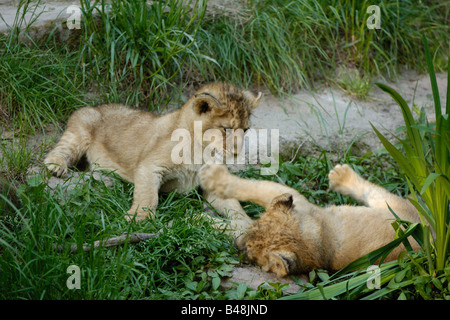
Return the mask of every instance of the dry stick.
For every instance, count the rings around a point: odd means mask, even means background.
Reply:
[[[94,241],[92,245],[84,244],[82,248],[84,252],[89,252],[92,248],[105,247],[105,248],[122,245],[127,242],[130,243],[135,243],[147,240],[158,237],[163,230],[161,229],[155,233],[133,233],[129,234],[125,232],[121,235],[117,237],[113,237],[105,240],[100,240]],[[62,245],[58,245],[54,244],[52,246],[60,252],[69,246]],[[77,252],[78,246],[75,244],[70,246],[70,252]],[[170,228],[173,221],[170,221],[167,227]]]

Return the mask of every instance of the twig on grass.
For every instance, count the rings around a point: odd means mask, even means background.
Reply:
[[[126,232],[119,236],[103,240],[99,240],[95,241],[91,244],[83,244],[82,249],[83,251],[88,252],[95,248],[102,247],[107,248],[122,245],[126,243],[137,243],[141,241],[146,241],[158,237],[162,233],[163,229],[161,229],[154,233],[131,233],[129,234]],[[69,251],[73,253],[78,251],[78,246],[75,244],[69,246],[65,245],[59,245],[53,244],[53,248],[61,252],[67,248],[69,248]],[[167,226],[169,229],[172,225],[173,221],[170,221]]]

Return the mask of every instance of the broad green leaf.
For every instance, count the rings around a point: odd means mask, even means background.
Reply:
[[[187,281],[185,284],[188,289],[194,292],[198,292],[197,291],[198,282],[194,281]]]
[[[343,275],[340,279],[332,279],[323,282],[317,285],[317,288],[304,292],[280,298],[280,300],[321,300],[332,299],[335,297],[345,293],[349,294],[350,292],[353,294],[365,291],[370,291],[367,287],[368,281],[372,274],[371,272],[351,272],[353,273]],[[398,261],[392,261],[385,264],[380,267],[381,275],[381,285],[388,282],[399,270]],[[378,293],[383,289],[379,290],[374,290]]]
[[[284,164],[283,162],[283,167],[287,169],[291,174],[298,176],[302,176],[303,173],[300,170],[297,166],[289,162],[285,162]]]
[[[380,83],[375,84],[390,95],[397,103],[400,106],[403,116],[407,131],[407,134],[416,153],[416,156],[423,156],[423,151],[421,139],[418,129],[412,127],[415,123],[414,119],[412,115],[411,111],[406,102],[395,90],[388,86],[384,84]]]
[[[420,192],[420,194],[423,194],[427,189],[437,178],[441,176],[441,174],[436,173],[433,173],[429,174],[424,183],[422,188]]]
[[[417,179],[415,179],[415,173],[412,169],[411,167],[411,163],[405,157],[378,131],[372,123],[370,123],[373,129],[377,135],[381,142],[389,153],[394,159],[405,173],[412,181],[414,185],[417,185]]]
[[[402,292],[399,296],[397,300],[407,300],[406,295]]]
[[[212,288],[213,290],[217,290],[219,288],[221,281],[220,277],[217,276],[212,278]]]
[[[244,298],[247,288],[247,287],[246,283],[240,283],[237,288],[236,290],[237,298],[238,300],[242,300]]]
[[[428,126],[424,125],[416,124],[418,125],[413,125],[410,127],[418,129],[420,131],[428,132],[434,134],[438,134],[440,133],[435,130],[434,130]]]

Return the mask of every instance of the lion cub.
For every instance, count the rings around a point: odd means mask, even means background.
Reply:
[[[249,91],[242,90],[225,83],[212,83],[201,88],[179,109],[168,114],[158,115],[117,104],[101,105],[97,107],[83,107],[72,114],[68,121],[67,127],[59,141],[46,157],[44,161],[48,169],[58,176],[65,174],[68,167],[72,166],[85,154],[89,163],[96,164],[103,169],[113,170],[126,180],[135,184],[133,203],[126,217],[130,221],[134,215],[137,222],[151,215],[158,205],[158,190],[169,192],[175,190],[182,192],[199,185],[197,173],[202,164],[202,151],[212,143],[203,141],[203,133],[209,129],[217,129],[223,137],[222,143],[216,142],[213,150],[225,154],[230,153],[235,155],[240,152],[244,132],[250,125],[249,121],[251,110],[257,106],[260,100],[261,94],[255,95]],[[192,161],[180,163],[173,160],[173,151],[179,140],[172,137],[175,130],[187,133],[189,143],[186,154],[200,153],[200,162]],[[245,213],[236,200],[222,202],[217,200],[218,210],[233,209],[245,215]],[[199,124],[202,132],[194,132],[194,128]],[[215,199],[213,195],[206,193],[205,198]],[[230,139],[239,143],[226,144]]]
[[[395,232],[391,225],[392,215],[388,209],[387,203],[401,219],[419,223],[419,218],[416,210],[409,201],[392,194],[386,190],[365,180],[358,175],[347,165],[337,165],[329,174],[330,188],[344,195],[351,196],[366,206],[332,206],[324,208],[312,204],[296,190],[271,181],[246,180],[230,174],[224,165],[205,165],[200,172],[201,185],[223,198],[233,198],[242,201],[252,201],[266,208],[266,212],[256,221],[252,221],[248,218],[232,221],[232,233],[236,238],[236,245],[242,250],[264,270],[274,272],[279,276],[310,271],[315,268],[324,268],[330,270],[339,270],[358,258],[394,240]],[[397,247],[385,260],[394,260],[405,247]],[[409,239],[415,251],[419,247],[415,240]],[[216,221],[218,226],[224,223]]]

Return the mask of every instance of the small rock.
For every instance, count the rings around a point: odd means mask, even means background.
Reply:
[[[285,283],[289,284],[289,287],[283,290],[283,294],[293,294],[298,292],[302,288],[297,284],[290,277],[283,278],[277,277],[274,273],[270,273],[262,271],[259,267],[248,265],[243,266],[234,268],[232,276],[226,280],[222,282],[222,287],[226,289],[237,285],[233,283],[246,283],[247,287],[251,289],[256,290],[258,286],[265,282],[278,283]],[[304,275],[299,276],[303,281],[307,282],[308,278]]]

